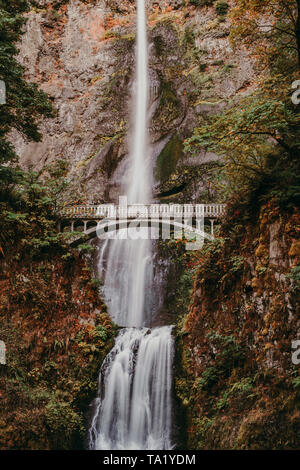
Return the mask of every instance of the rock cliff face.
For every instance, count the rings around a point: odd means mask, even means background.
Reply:
[[[121,192],[120,181],[127,163],[128,147],[126,136],[130,127],[130,104],[134,80],[135,1],[40,1],[28,14],[28,20],[20,49],[20,59],[26,69],[28,79],[35,82],[53,98],[58,113],[54,119],[45,120],[40,127],[44,137],[41,143],[26,143],[17,135],[12,136],[23,166],[32,166],[39,171],[47,163],[59,158],[69,161],[69,174],[71,182],[69,189],[69,201],[76,200],[94,202],[116,200]],[[197,199],[206,186],[205,171],[200,171],[201,164],[217,160],[215,155],[202,153],[197,160],[183,155],[181,141],[189,136],[196,123],[196,117],[218,112],[229,100],[245,93],[253,83],[254,74],[250,60],[246,60],[245,51],[232,51],[228,40],[229,24],[225,17],[218,15],[214,6],[196,7],[185,1],[171,0],[167,1],[148,1],[149,43],[151,94],[151,132],[153,144],[153,164],[156,181],[154,190],[156,194],[187,187],[182,196]],[[192,183],[196,177],[198,181],[197,189]]]
[[[262,207],[258,220],[245,223],[238,212],[231,211],[222,229],[223,241],[215,243],[200,254],[191,301],[188,314],[182,316],[178,329],[178,371],[176,387],[178,397],[186,410],[188,448],[230,449],[293,449],[298,447],[299,413],[297,409],[299,390],[297,375],[297,365],[292,362],[292,342],[297,339],[300,325],[297,301],[298,283],[295,271],[300,254],[296,228],[299,223],[299,213],[285,213],[272,203]]]

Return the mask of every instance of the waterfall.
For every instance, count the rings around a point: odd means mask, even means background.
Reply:
[[[129,203],[144,203],[149,202],[151,195],[151,172],[150,157],[148,137],[148,103],[149,91],[148,68],[148,57],[147,42],[145,0],[138,0],[137,11],[138,18],[137,31],[137,51],[136,55],[137,65],[135,101],[135,125],[133,142],[134,142],[131,161],[131,167],[129,181],[129,185],[127,190]]]
[[[145,302],[145,292],[151,290],[153,274],[151,241],[145,236],[148,228],[140,228],[140,239],[135,240],[129,239],[122,239],[123,234],[121,230],[117,240],[106,240],[99,261],[99,272],[106,271],[104,282],[104,290],[107,304],[114,320],[121,326],[136,327],[142,327],[149,321],[151,306]],[[125,193],[130,204],[140,203],[145,204],[151,200],[152,171],[148,137],[148,98],[149,94],[148,71],[148,58],[146,24],[146,14],[144,0],[138,0],[137,9],[137,17],[136,78],[133,89],[134,101],[134,129],[130,159],[130,168],[126,176]],[[106,269],[102,266],[106,260]]]
[[[116,339],[115,346],[105,360],[100,371],[98,396],[93,404],[93,417],[89,432],[89,449],[101,450],[150,449],[164,450],[171,449],[171,394],[173,350],[172,327],[168,326],[151,330],[145,327],[152,322],[152,303],[158,303],[153,290],[154,280],[152,242],[144,235],[148,228],[139,229],[140,238],[134,240],[122,238],[124,234],[121,230],[117,239],[106,239],[101,249],[98,264],[99,277],[104,277],[104,294],[111,316],[115,322],[124,328]],[[137,19],[136,78],[133,92],[135,108],[135,119],[128,173],[125,177],[126,195],[130,204],[139,203],[145,204],[151,200],[152,174],[148,134],[148,61],[145,0],[137,0]]]
[[[171,332],[172,327],[164,327],[151,330],[145,329],[124,329],[117,338],[115,346],[102,365],[99,381],[99,396],[94,404],[94,416],[89,433],[90,449],[111,450],[140,449],[153,450],[168,449],[172,448],[170,435],[171,423],[171,394],[173,343]]]

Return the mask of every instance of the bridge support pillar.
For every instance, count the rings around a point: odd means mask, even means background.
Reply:
[[[88,221],[84,220],[86,221],[83,221],[84,227],[84,234],[87,230],[87,227]]]
[[[71,224],[71,232],[74,232],[74,221],[72,221]]]
[[[214,234],[214,225],[215,219],[208,219],[210,220],[211,228],[211,235],[213,238]]]

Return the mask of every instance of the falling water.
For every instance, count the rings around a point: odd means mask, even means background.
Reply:
[[[146,14],[144,0],[138,0],[138,6],[137,45],[137,68],[135,102],[135,124],[134,141],[132,157],[132,164],[130,172],[128,191],[129,204],[149,202],[151,195],[151,172],[150,157],[148,137],[148,101],[149,91],[148,68],[147,34],[146,31]]]
[[[101,450],[142,449],[171,449],[171,386],[173,351],[172,328],[168,326],[151,330],[143,328],[151,323],[151,314],[152,304],[155,300],[153,290],[153,257],[151,241],[144,236],[147,229],[140,229],[141,238],[136,240],[122,239],[123,233],[115,240],[107,239],[101,249],[98,266],[100,278],[104,276],[104,291],[108,307],[115,322],[124,328],[116,340],[115,346],[103,363],[99,378],[99,393],[93,405],[93,417],[89,433],[89,444],[91,449]],[[151,200],[152,174],[148,136],[148,63],[145,0],[137,0],[138,10],[136,61],[136,79],[134,88],[135,120],[129,170],[126,176],[126,195],[130,204],[139,203],[145,204]]]
[[[99,396],[94,403],[95,411],[89,434],[91,449],[111,450],[142,449],[150,450],[168,449],[172,447],[170,434],[171,424],[171,395],[173,344],[171,332],[172,327],[163,327],[152,330],[145,329],[127,329],[122,331],[116,341],[115,346],[107,357],[102,366],[99,379]]]
[[[145,325],[149,319],[151,307],[149,303],[145,304],[145,292],[151,290],[153,275],[151,242],[145,233],[148,229],[139,228],[140,238],[136,240],[128,239],[122,239],[124,233],[120,232],[117,240],[106,240],[99,261],[99,272],[106,271],[104,282],[104,289],[106,300],[113,318],[119,325],[141,327]],[[144,0],[138,0],[138,14],[136,60],[137,64],[136,80],[133,88],[135,116],[133,142],[130,157],[130,166],[126,180],[126,194],[129,204],[145,204],[151,200],[152,172],[148,136],[148,97],[149,93],[148,78],[148,59],[146,25],[146,16]],[[105,259],[107,263],[104,270]]]

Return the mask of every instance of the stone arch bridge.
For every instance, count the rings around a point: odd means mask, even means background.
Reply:
[[[215,223],[219,222],[225,214],[225,205],[221,204],[199,204],[195,205],[189,204],[182,205],[178,204],[149,204],[145,205],[141,204],[125,205],[101,204],[103,205],[82,205],[65,207],[61,212],[61,221],[58,227],[59,232],[67,231],[76,232],[74,239],[70,243],[74,246],[86,238],[91,239],[97,236],[105,239],[105,234],[118,231],[133,226],[158,228],[163,239],[166,239],[170,228],[187,232],[191,232],[199,236],[203,236],[204,225],[210,224],[210,234],[205,233],[206,238],[213,239]],[[81,232],[84,236],[81,235],[77,232]],[[160,237],[153,236],[155,239]]]

